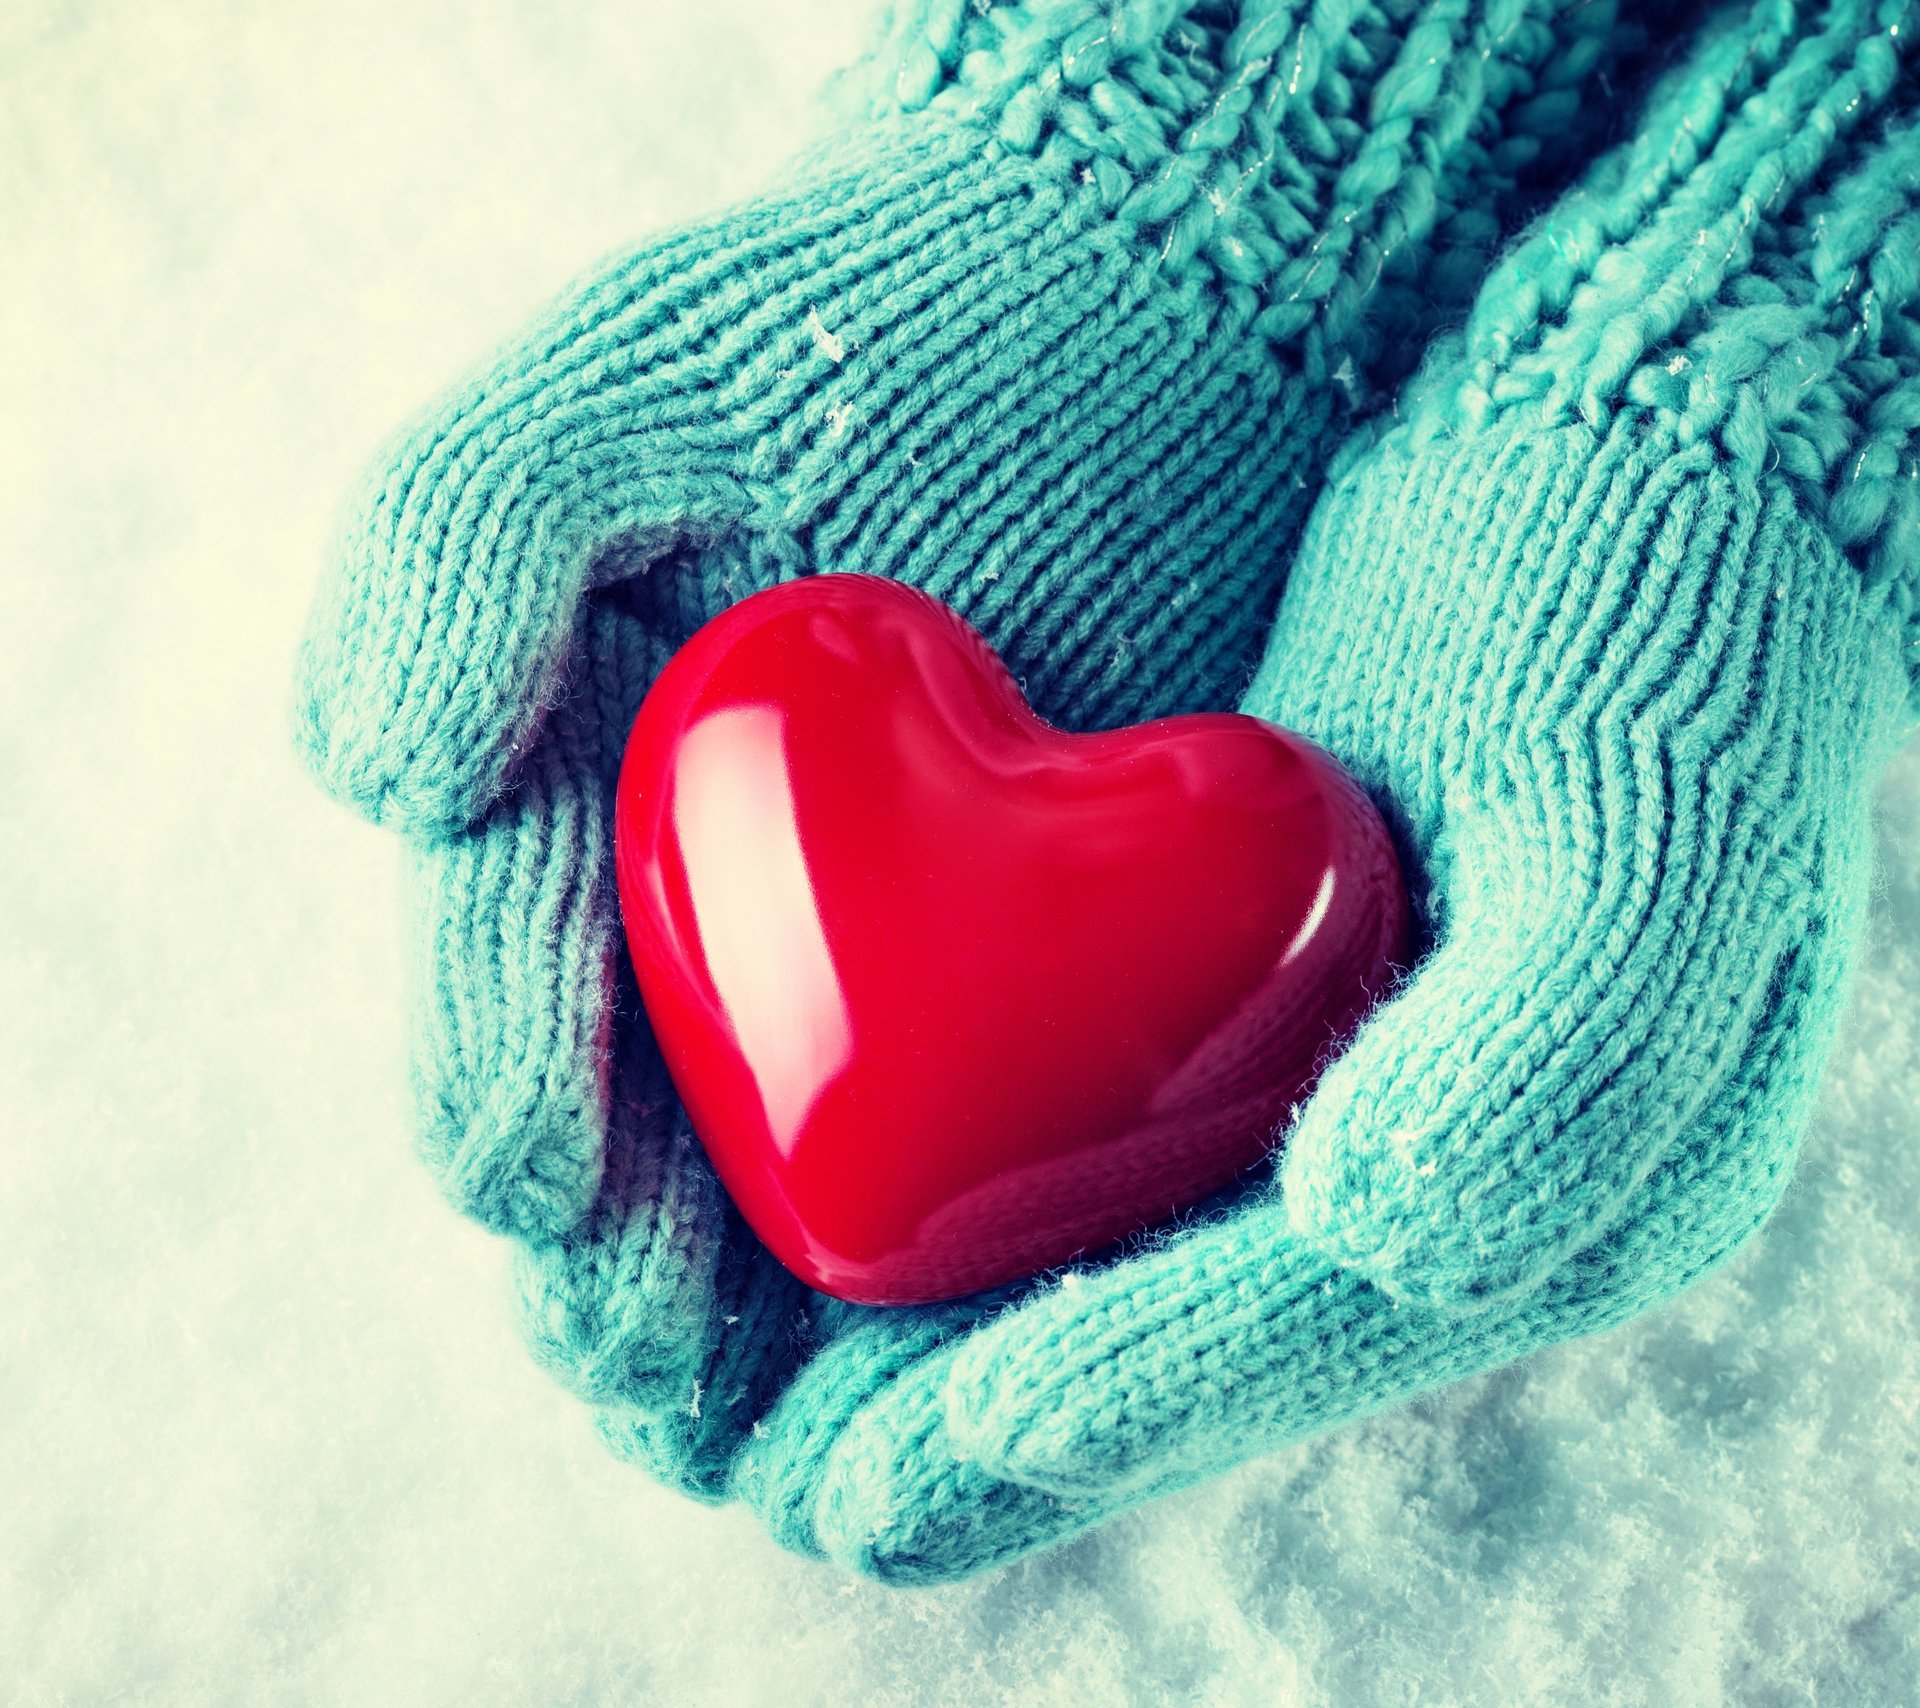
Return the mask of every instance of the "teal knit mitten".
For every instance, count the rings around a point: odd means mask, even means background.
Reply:
[[[986,1530],[1061,1532],[1258,1452],[1647,1310],[1724,1261],[1767,1219],[1789,1180],[1866,911],[1872,786],[1920,705],[1920,84],[1911,56],[1920,15],[1902,3],[1764,4],[1722,10],[1658,88],[1634,138],[1539,223],[1485,283],[1463,334],[1438,349],[1398,408],[1342,453],[1311,519],[1246,709],[1310,733],[1344,756],[1395,818],[1426,906],[1430,948],[1406,985],[1368,1021],[1298,1115],[1274,1181],[1160,1248],[1018,1302],[892,1384],[837,1436],[815,1520],[843,1557],[923,1566],[979,1552]]]
[[[754,589],[800,574],[851,568],[907,578],[952,604],[996,645],[1044,716],[1083,729],[1235,703],[1260,657],[1284,555],[1347,416],[1482,274],[1511,195],[1598,110],[1581,87],[1616,51],[1610,4],[1584,0],[1034,0],[1029,5],[925,0],[895,8],[877,51],[843,87],[852,119],[752,205],[614,257],[386,450],[356,508],[309,622],[295,703],[300,746],[329,790],[407,837],[420,963],[415,1056],[424,1156],[456,1205],[516,1240],[523,1316],[536,1353],[586,1399],[615,1448],[704,1499],[747,1494],[791,1546],[820,1550],[819,1493],[842,1423],[990,1301],[924,1311],[859,1311],[801,1289],[738,1224],[682,1114],[651,1042],[621,946],[609,849],[609,796],[623,742],[646,685],[693,628]],[[861,1561],[875,1571],[953,1576],[1040,1538],[1016,1489],[1012,1529],[985,1510],[975,1539],[935,1561]],[[821,1372],[790,1405],[775,1403],[812,1366]]]

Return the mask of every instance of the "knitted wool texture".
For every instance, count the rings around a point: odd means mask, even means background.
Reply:
[[[752,588],[792,574],[850,566],[911,579],[960,608],[1021,669],[1036,707],[1086,725],[1232,699],[1262,640],[1276,582],[1272,535],[1287,532],[1336,405],[1360,389],[1366,354],[1391,336],[1437,225],[1445,257],[1490,241],[1500,199],[1546,141],[1578,126],[1578,83],[1604,51],[1611,6],[1568,0],[1443,0],[1439,3],[1203,4],[1156,0],[991,6],[932,0],[901,9],[850,91],[894,67],[889,98],[807,156],[770,195],[726,218],[617,257],[569,291],[540,324],[384,451],[311,625],[299,717],[302,743],[326,785],[379,821],[418,832],[459,831],[494,804],[588,646],[579,632],[589,595],[681,548],[672,587],[640,612],[670,639]]]
[[[1158,1249],[1017,1304],[898,1380],[838,1437],[815,1519],[841,1556],[898,1574],[936,1576],[953,1557],[1005,1556],[1288,1440],[1647,1310],[1720,1264],[1764,1223],[1789,1181],[1865,912],[1872,785],[1920,699],[1914,484],[1920,477],[1920,84],[1904,58],[1915,20],[1906,6],[1767,7],[1722,15],[1655,96],[1636,138],[1547,216],[1487,281],[1463,335],[1439,349],[1401,407],[1345,447],[1312,518],[1246,709],[1304,729],[1342,753],[1390,810],[1426,888],[1432,954],[1324,1077],[1289,1136],[1276,1182]]]
[[[1578,136],[1578,86],[1615,46],[1602,5],[958,5],[903,7],[845,92],[859,119],[750,208],[612,260],[383,455],[316,605],[300,669],[299,739],[330,789],[414,838],[422,1150],[456,1203],[521,1242],[521,1298],[535,1351],[593,1404],[611,1443],[696,1494],[746,1496],[782,1541],[891,1578],[947,1578],[1009,1557],[1267,1446],[1643,1308],[1725,1256],[1778,1198],[1859,915],[1865,791],[1894,722],[1910,635],[1911,171],[1884,114],[1904,109],[1899,8],[1763,6],[1701,42],[1640,133],[1486,283],[1460,346],[1430,365],[1396,429],[1345,454],[1269,639],[1281,557],[1346,413],[1458,299],[1544,138]],[[1153,1250],[1053,1289],[914,1312],[867,1312],[805,1294],[738,1225],[683,1122],[616,947],[606,797],[633,708],[674,646],[729,601],[781,577],[842,567],[906,576],[956,605],[1003,652],[1042,713],[1075,728],[1234,702],[1267,644],[1247,708],[1316,734],[1360,770],[1399,826],[1439,950],[1329,1077],[1288,1145],[1284,1181]]]
[[[793,1366],[839,1325],[738,1228],[660,1070],[620,945],[608,842],[609,788],[644,688],[685,635],[734,599],[785,576],[846,567],[901,576],[945,598],[988,634],[1044,714],[1078,728],[1233,702],[1249,678],[1271,611],[1280,559],[1350,404],[1417,337],[1417,272],[1465,280],[1491,245],[1513,185],[1580,126],[1579,86],[1612,52],[1610,6],[1553,0],[1431,4],[918,6],[899,9],[840,93],[848,122],[755,204],[614,258],[568,292],[539,325],[385,448],[353,510],[309,627],[296,702],[299,744],[330,790],[413,838],[412,905],[421,930],[414,1048],[424,1155],[456,1205],[523,1242],[523,1310],[536,1351],[602,1412],[621,1447],[696,1493],[725,1492],[737,1441]]]

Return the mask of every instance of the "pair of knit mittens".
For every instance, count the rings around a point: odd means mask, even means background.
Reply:
[[[423,1155],[457,1206],[512,1239],[527,1338],[624,1455],[702,1499],[745,1499],[782,1543],[893,1581],[943,1581],[1003,1562],[1273,1447],[1645,1311],[1719,1264],[1764,1222],[1788,1182],[1865,916],[1873,784],[1920,703],[1920,10],[1898,0],[1662,7],[1616,0],[898,0],[867,57],[836,85],[837,128],[749,205],[613,257],[383,450],[314,604],[296,687],[298,740],[328,790],[405,837],[421,964],[415,1057]],[[664,1076],[622,949],[609,848],[611,783],[646,686],[693,629],[750,590],[842,568],[896,575],[948,601],[998,648],[1042,715],[1071,730],[1237,706],[1317,739],[1361,777],[1401,839],[1422,921],[1420,962],[1324,1077],[1265,1175],[1173,1233],[1098,1264],[948,1306],[870,1310],[811,1294],[770,1259],[729,1206]]]

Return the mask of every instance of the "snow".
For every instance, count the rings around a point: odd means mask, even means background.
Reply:
[[[592,0],[579,6],[212,0],[138,9],[17,0],[0,17],[0,873],[0,1132],[0,1698],[25,1704],[1021,1703],[1866,1705],[1920,1700],[1920,747],[1909,747],[1883,790],[1875,932],[1802,1169],[1780,1215],[1734,1266],[1660,1315],[1268,1459],[999,1576],[934,1592],[890,1592],[778,1552],[740,1511],[709,1512],[652,1487],[598,1448],[583,1411],[530,1365],[509,1323],[502,1248],[446,1211],[407,1148],[396,850],[308,785],[284,737],[291,650],[338,500],[379,436],[600,253],[750,190],[804,134],[812,88],[858,44],[865,0]]]

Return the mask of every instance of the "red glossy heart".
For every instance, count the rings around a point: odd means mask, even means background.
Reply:
[[[1099,734],[1065,734],[1038,718],[984,638],[938,600],[888,578],[829,572],[754,593],[701,628],[667,664],[637,714],[617,786],[616,843],[620,902],[648,1018],[693,1125],[744,1218],[785,1265],[816,1288],[854,1302],[902,1304],[958,1296],[1068,1260],[1190,1205],[1260,1158],[1322,1060],[1407,957],[1405,894],[1384,827],[1359,787],[1312,743],[1245,714],[1193,713]]]

